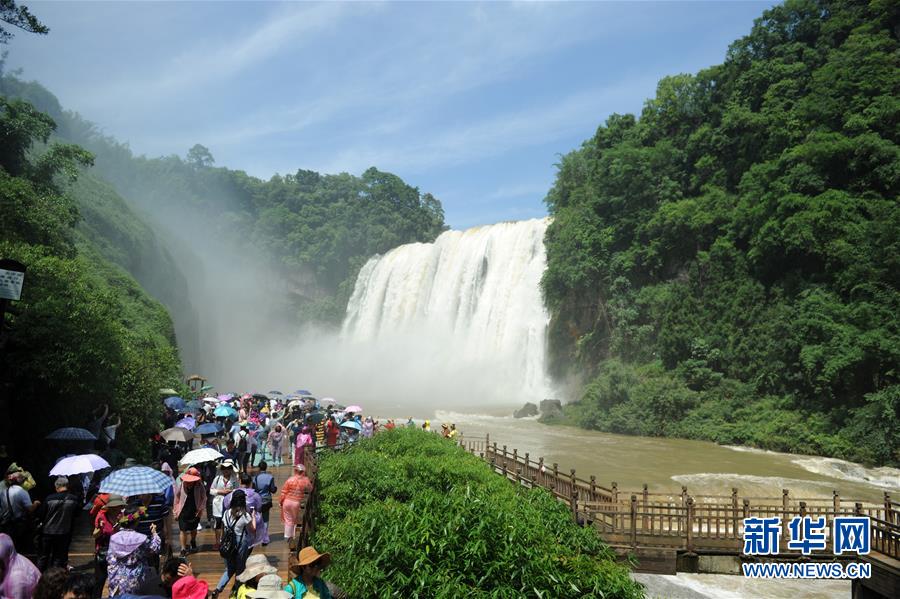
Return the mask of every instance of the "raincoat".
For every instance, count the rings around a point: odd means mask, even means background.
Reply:
[[[5,599],[29,599],[33,596],[33,592],[39,581],[41,574],[37,567],[27,558],[18,554],[11,537],[4,533],[0,533],[0,560],[3,564],[5,574],[0,582],[0,595]]]
[[[295,447],[294,464],[305,464],[304,460],[305,456],[305,449],[313,444],[313,439],[309,432],[308,428],[304,427],[304,428],[297,437]]]

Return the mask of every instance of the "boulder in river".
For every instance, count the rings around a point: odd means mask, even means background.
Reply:
[[[542,417],[549,417],[562,415],[562,406],[560,400],[552,399],[545,399],[540,402],[540,412]]]
[[[539,414],[538,406],[532,403],[528,402],[520,409],[515,411],[513,415],[516,418],[521,418],[535,416]]]

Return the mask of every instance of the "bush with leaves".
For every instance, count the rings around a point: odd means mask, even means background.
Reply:
[[[569,509],[543,490],[518,488],[496,474],[482,461],[437,435],[409,429],[398,429],[361,442],[349,451],[324,455],[320,465],[321,518],[313,542],[320,551],[332,551],[334,562],[326,576],[353,596],[378,597],[408,596],[413,597],[581,597],[634,598],[642,596],[642,591],[592,528],[582,528],[573,523]]]

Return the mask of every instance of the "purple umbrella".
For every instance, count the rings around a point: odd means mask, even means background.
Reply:
[[[194,418],[189,416],[180,420],[173,425],[178,428],[183,428],[192,431],[196,426],[196,422]]]

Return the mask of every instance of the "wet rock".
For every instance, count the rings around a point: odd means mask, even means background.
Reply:
[[[542,417],[562,416],[562,406],[560,400],[552,399],[545,399],[540,402],[540,413]]]
[[[538,415],[538,406],[532,403],[528,402],[520,409],[515,411],[513,415],[516,418],[521,418],[534,416]]]

